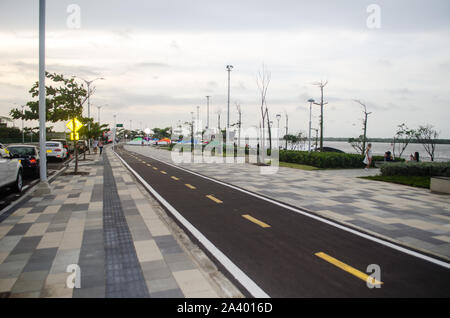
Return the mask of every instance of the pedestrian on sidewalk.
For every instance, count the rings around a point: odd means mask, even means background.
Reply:
[[[100,150],[100,155],[102,155],[103,147],[103,142],[100,140],[98,144],[98,146]]]
[[[93,144],[94,155],[95,154],[97,154],[98,140],[94,139]]]
[[[365,163],[366,165],[365,169],[367,172],[371,164],[372,160],[372,152],[371,147],[372,149],[372,145],[370,142],[367,146],[366,152],[365,153],[365,157],[363,161],[364,165]]]

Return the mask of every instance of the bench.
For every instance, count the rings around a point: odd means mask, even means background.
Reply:
[[[446,177],[431,177],[430,186],[430,191],[432,192],[444,194],[450,194],[450,178]]]

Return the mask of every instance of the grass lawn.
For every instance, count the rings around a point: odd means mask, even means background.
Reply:
[[[360,178],[372,180],[388,182],[406,185],[416,187],[429,189],[430,187],[430,177],[428,176],[366,176],[364,177],[358,177]]]
[[[321,169],[316,167],[307,165],[292,163],[283,162],[279,162],[279,166],[281,167],[285,167],[298,169],[310,171],[315,170],[321,170]]]

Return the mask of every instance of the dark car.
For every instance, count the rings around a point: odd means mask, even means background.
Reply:
[[[38,177],[39,175],[40,165],[40,161],[39,152],[37,147],[33,145],[28,145],[18,144],[16,145],[9,145],[7,148],[13,158],[20,159],[23,169],[24,174],[33,175],[31,176]]]

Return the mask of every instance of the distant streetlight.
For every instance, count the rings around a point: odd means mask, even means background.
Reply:
[[[231,65],[227,65],[226,67],[228,74],[228,92],[227,109],[227,132],[228,132],[230,125],[230,73],[233,68],[233,66]]]
[[[207,118],[206,129],[210,128],[209,127],[209,101],[211,96],[206,96],[207,100]]]
[[[311,98],[311,99],[308,100],[309,104],[310,102],[310,108],[309,125],[309,135],[308,140],[309,138],[308,143],[308,151],[311,152],[311,123],[312,109],[312,105],[315,101],[315,100]]]
[[[100,109],[105,106],[108,106],[108,104],[104,104],[102,105],[96,106],[98,110],[98,122],[100,126]]]
[[[90,99],[91,91],[90,86],[94,81],[99,80],[104,80],[104,78],[102,77],[96,78],[92,80],[89,81],[81,77],[75,75],[71,76],[74,78],[78,78],[84,81],[86,84],[88,88],[88,118],[90,118]],[[88,142],[89,150],[89,154],[90,152],[91,142],[91,138],[89,137]],[[88,121],[88,133],[90,133],[90,121]]]
[[[22,109],[22,121],[21,119],[22,123],[22,143],[24,143],[24,109],[25,105],[20,105],[20,106]]]
[[[324,81],[319,81],[321,82],[316,82],[312,84],[318,86],[319,86],[321,91],[321,99],[320,103],[316,103],[314,102],[315,105],[319,105],[321,110],[320,123],[320,150],[322,153],[323,149],[323,136],[324,138],[323,129],[324,120],[323,111],[323,106],[329,103],[325,102],[324,104],[323,97],[323,90],[326,85],[327,85],[328,81],[322,82]]]
[[[281,114],[276,114],[277,123],[277,127],[278,131],[277,136],[280,132],[280,124]],[[278,140],[280,140],[280,136],[278,136]],[[280,146],[279,147],[280,149]]]

